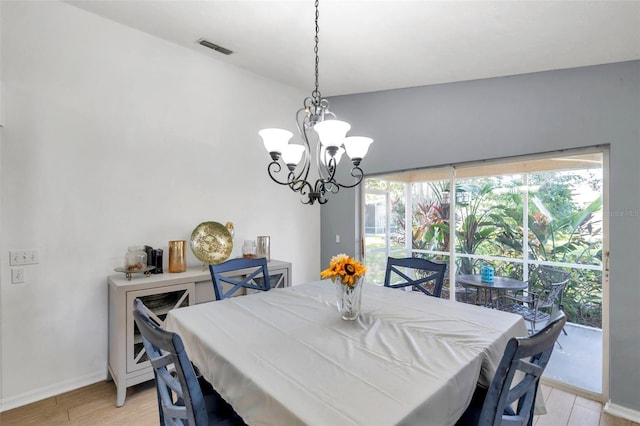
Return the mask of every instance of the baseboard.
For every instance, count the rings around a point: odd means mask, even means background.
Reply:
[[[48,398],[102,381],[107,379],[106,373],[103,371],[88,375],[74,378],[73,380],[65,381],[10,397],[0,399],[0,412],[6,411]]]
[[[613,403],[610,401],[605,404],[603,411],[613,416],[625,419],[632,421],[636,423],[640,423],[640,411],[635,410],[618,405]]]
[[[601,394],[578,387],[550,378],[543,376],[541,379],[541,384],[546,385],[567,392],[586,398],[592,400],[600,402],[604,402],[603,397]]]

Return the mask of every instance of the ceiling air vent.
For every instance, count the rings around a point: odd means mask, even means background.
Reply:
[[[226,55],[230,55],[234,52],[230,50],[210,42],[204,39],[200,39],[196,42],[201,45]]]

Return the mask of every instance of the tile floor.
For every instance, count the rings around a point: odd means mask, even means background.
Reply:
[[[568,323],[565,328],[567,334],[561,333],[543,376],[595,393],[602,393],[602,330]]]

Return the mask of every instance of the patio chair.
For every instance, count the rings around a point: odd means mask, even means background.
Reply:
[[[231,296],[238,291],[242,289],[247,289],[261,291],[268,291],[271,287],[266,258],[238,258],[229,260],[222,263],[209,265],[210,272],[212,279],[214,290],[216,300],[224,299]],[[246,273],[241,280],[224,275],[224,273],[247,269]],[[225,286],[231,285],[231,289],[225,290]]]
[[[443,284],[445,271],[447,266],[446,264],[435,263],[426,259],[410,257],[411,258],[394,258],[388,257],[384,283],[384,287],[397,288],[402,288],[411,286],[414,290],[420,291],[430,296],[440,298]],[[393,282],[395,277],[400,277],[401,281],[398,284]],[[409,271],[410,269],[414,278],[409,277]]]
[[[551,356],[556,341],[566,322],[566,317],[562,311],[558,312],[541,331],[527,337],[511,338],[507,344],[503,356],[492,381],[488,389],[477,387],[469,406],[458,421],[455,426],[467,426],[532,425],[539,381]]]
[[[531,324],[530,333],[535,333],[537,324],[546,322],[558,312],[562,307],[562,298],[565,287],[570,278],[571,272],[564,271],[546,266],[540,266],[534,271],[529,282],[529,288],[526,294],[518,295],[513,295],[505,294],[500,296],[498,300],[498,308],[510,312],[519,314],[527,321]]]
[[[149,316],[149,312],[140,299],[135,299],[133,315],[135,323],[140,331],[143,343],[154,372],[159,410],[160,425],[179,425],[186,424],[198,426],[217,425],[233,426],[238,425],[245,425],[244,421],[233,409],[213,388],[204,378],[197,378],[194,368],[187,355],[181,339],[178,334],[164,330]]]

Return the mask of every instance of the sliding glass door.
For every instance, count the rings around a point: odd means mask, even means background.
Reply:
[[[386,179],[369,178],[364,181],[363,231],[364,258],[367,268],[367,282],[371,284],[383,285],[387,256],[401,257],[409,255],[410,252],[406,250],[405,228],[405,211],[406,189],[404,185],[392,182]]]
[[[603,297],[602,279],[603,251],[603,153],[594,150],[560,155],[540,156],[395,173],[366,178],[364,189],[364,259],[369,269],[366,282],[379,285],[383,283],[387,257],[423,257],[448,265],[451,279],[458,274],[479,274],[483,265],[493,266],[496,275],[527,281],[535,268],[544,265],[564,270],[572,275],[562,297],[562,305],[572,325],[574,336],[587,335],[590,329],[596,330],[601,348]],[[597,394],[602,393],[602,375],[595,379],[581,380],[588,375],[578,373],[571,380],[573,385]],[[447,279],[442,297],[474,303],[475,299],[469,298],[466,289],[458,288]],[[569,345],[573,345],[567,331],[562,338]],[[563,381],[560,370],[557,379]]]

